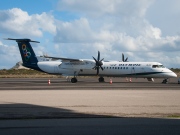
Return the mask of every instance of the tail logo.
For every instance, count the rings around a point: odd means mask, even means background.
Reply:
[[[22,50],[24,55],[24,59],[27,61],[30,59],[31,55],[29,48],[26,47],[26,44],[23,44],[22,46]]]

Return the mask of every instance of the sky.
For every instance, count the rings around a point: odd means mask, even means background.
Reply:
[[[32,45],[36,55],[48,54],[48,56],[86,59],[92,59],[92,56],[96,57],[99,50],[103,59],[108,60],[122,61],[122,53],[124,53],[125,57],[128,57],[128,61],[137,62],[159,62],[168,68],[180,68],[180,1],[178,0],[99,0],[21,0],[0,0],[0,69],[8,69],[14,66],[18,62],[22,60],[16,42],[12,41],[4,40],[4,38],[29,38],[33,40],[40,41],[40,44],[32,43]]]

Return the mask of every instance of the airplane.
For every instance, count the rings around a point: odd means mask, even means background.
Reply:
[[[97,60],[95,57],[91,57],[94,59],[82,59],[68,58],[56,57],[42,56],[47,59],[42,60],[44,59],[39,60],[38,56],[36,56],[30,43],[31,42],[35,43],[39,43],[41,42],[30,40],[32,39],[18,39],[8,38],[5,40],[15,40],[17,43],[19,48],[23,63],[23,66],[36,70],[37,70],[51,74],[61,75],[66,76],[73,76],[70,81],[75,84],[78,80],[77,81],[77,76],[95,76],[95,75],[99,76],[99,82],[104,82],[104,77],[121,77],[142,78],[147,78],[148,81],[153,81],[153,78],[164,78],[163,82],[161,83],[167,83],[169,78],[173,78],[178,76],[177,75],[169,69],[164,67],[161,63],[157,62],[128,62],[126,57],[126,60],[124,60],[124,54],[121,62],[117,61],[105,61],[104,58],[100,60],[100,54],[99,50],[98,53]]]

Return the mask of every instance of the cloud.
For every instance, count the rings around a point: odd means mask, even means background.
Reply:
[[[57,35],[56,37],[62,38],[66,40],[67,39],[78,41],[84,40],[87,41],[87,36],[90,42],[98,41],[103,42],[112,42],[112,40],[119,40],[119,35],[127,35],[133,37],[137,37],[141,35],[144,35],[148,37],[152,37],[159,38],[161,35],[161,30],[157,28],[152,26],[144,17],[147,10],[153,1],[149,2],[148,0],[141,0],[137,2],[134,2],[130,0],[111,0],[113,1],[105,0],[100,0],[92,1],[87,3],[87,2],[83,0],[79,0],[73,1],[75,0],[68,1],[64,0],[60,0],[58,4],[58,9],[61,11],[76,12],[80,14],[85,14],[85,16],[68,22],[63,22],[58,24]],[[69,32],[66,35],[66,29]],[[77,35],[83,35],[83,38],[80,36]],[[95,17],[100,16],[97,18]],[[61,33],[61,35],[58,34]],[[61,41],[63,40],[58,40]]]
[[[3,37],[22,38],[42,37],[47,33],[45,32],[52,34],[50,35],[55,35],[56,33],[56,29],[55,20],[52,14],[43,12],[44,13],[39,14],[35,14],[29,15],[28,12],[21,10],[23,9],[17,8],[11,8],[13,9],[4,10],[0,10],[0,27],[1,35],[3,35]],[[14,46],[10,45],[12,43],[10,42],[4,41],[9,45],[4,45],[1,41],[0,50],[0,56],[1,60],[0,64],[1,66],[0,68],[11,68],[16,62],[21,60],[21,58],[18,49],[17,45],[14,41]],[[43,51],[44,53],[44,48],[42,47],[37,47],[34,51],[38,53],[36,54],[42,54]]]
[[[65,0],[59,0],[58,4],[58,8],[60,11],[64,11],[76,12],[82,15],[93,17],[100,17],[109,15],[110,16],[115,15],[116,17],[119,16],[123,15],[130,16],[144,16],[144,15],[146,11],[149,6],[153,1],[144,0],[140,0],[137,2],[135,2],[131,0],[110,0],[112,1],[106,0],[93,0],[86,2],[88,1],[80,0],[73,0],[69,1]]]
[[[2,34],[11,35],[21,37],[41,37],[42,39],[47,38],[51,35],[53,42],[46,47],[46,52],[50,55],[77,58],[92,58],[92,56],[96,57],[98,49],[101,53],[101,57],[107,60],[121,60],[121,54],[124,53],[126,57],[129,57],[129,61],[157,61],[165,64],[165,66],[172,67],[178,66],[180,47],[179,45],[180,41],[180,35],[173,31],[169,36],[167,30],[165,35],[163,28],[174,30],[170,27],[176,28],[178,32],[179,26],[172,22],[167,17],[163,17],[163,22],[161,20],[160,12],[163,11],[164,14],[170,16],[177,16],[179,12],[178,6],[174,5],[172,1],[165,2],[161,0],[160,3],[154,0],[151,1],[147,0],[140,0],[136,1],[130,0],[94,0],[90,1],[80,0],[58,0],[57,7],[58,11],[48,13],[44,12],[40,14],[28,14],[28,11],[24,11],[20,8],[16,8],[0,11],[0,29]],[[157,23],[154,23],[152,18],[147,15],[152,13],[156,17]],[[44,52],[45,47],[38,47],[38,53]],[[167,27],[160,27],[164,22],[169,22]],[[57,18],[57,15],[63,15],[61,16]],[[63,17],[67,19],[58,19]],[[164,9],[170,8],[168,10],[161,10]],[[179,19],[174,17],[174,20]],[[46,33],[50,34],[47,37]],[[7,52],[0,52],[5,54]],[[162,3],[164,7],[161,7]],[[61,14],[65,13],[65,15]]]
[[[7,45],[3,44],[0,40],[0,59],[1,57],[0,64],[0,69],[8,68],[7,67],[8,64],[10,69],[12,67],[16,64],[15,63],[21,60],[20,58],[20,54],[17,46],[11,45]]]
[[[148,10],[145,16],[146,16],[146,20],[147,18],[151,23],[151,24],[156,26],[157,27],[161,29],[163,37],[164,36],[169,36],[180,35],[180,30],[179,23],[180,25],[180,20],[179,13],[180,15],[180,10],[179,6],[180,2],[179,0],[172,0],[174,1],[169,0],[163,1],[165,0],[156,0]]]
[[[26,11],[22,11],[21,9],[17,8],[12,8],[14,9],[5,10],[1,10],[0,13],[0,27],[1,33],[6,34],[14,35],[23,37],[34,36],[39,37],[43,36],[43,32],[49,32],[53,34],[55,34],[56,30],[56,26],[54,24],[54,19],[52,15],[44,13],[40,14],[29,15]]]
[[[132,58],[132,60],[148,61],[146,60],[158,61],[164,63],[169,63],[168,66],[173,65],[171,64],[177,65],[173,58],[174,56],[178,59],[175,54],[180,50],[179,44],[180,42],[180,35],[170,35],[163,36],[163,31],[159,27],[152,24],[150,20],[147,20],[146,15],[147,12],[155,2],[155,1],[142,0],[138,1],[126,0],[114,0],[110,1],[106,0],[100,0],[92,1],[88,2],[83,0],[74,0],[68,1],[64,0],[60,0],[58,4],[58,8],[60,12],[63,11],[69,12],[71,14],[79,14],[80,18],[66,22],[61,20],[57,27],[57,33],[55,37],[55,41],[60,45],[63,44],[63,45],[64,53],[73,52],[69,50],[74,50],[73,53],[82,53],[88,56],[92,54],[95,55],[97,54],[93,52],[100,50],[102,55],[106,56],[106,59],[121,59],[121,53],[123,52],[135,57]],[[73,45],[68,44],[70,43],[74,43]],[[138,52],[142,55],[137,55]],[[170,54],[169,51],[174,52]],[[64,44],[67,43],[66,46]],[[167,56],[170,55],[171,57]],[[161,59],[158,58],[161,57]]]
[[[57,33],[55,37],[55,41],[58,42],[64,42],[62,43],[66,42],[68,43],[77,42],[90,42],[90,40],[94,37],[90,37],[88,36],[93,36],[93,34],[89,25],[89,24],[88,20],[84,18],[80,18],[79,20],[75,20],[71,22],[60,22],[60,20],[57,24]]]

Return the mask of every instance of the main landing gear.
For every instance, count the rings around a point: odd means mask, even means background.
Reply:
[[[163,80],[162,83],[164,84],[168,83],[168,78],[167,78]]]
[[[74,83],[78,82],[77,81],[77,79],[78,78],[75,77],[71,78],[71,82]]]
[[[75,77],[71,78],[71,83],[76,83],[78,81],[76,77],[77,75],[77,73],[78,72],[74,71],[74,76]]]
[[[99,80],[99,82],[104,82],[104,78],[102,77],[100,77]]]

